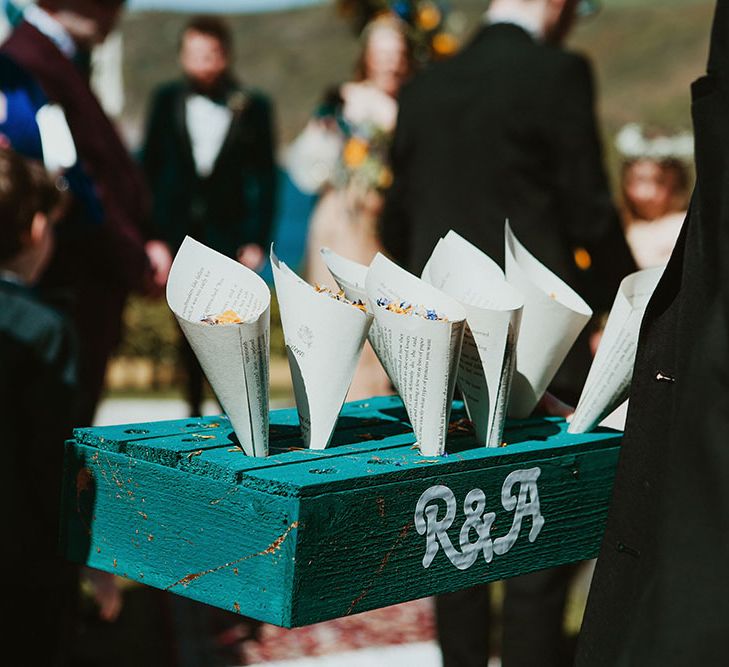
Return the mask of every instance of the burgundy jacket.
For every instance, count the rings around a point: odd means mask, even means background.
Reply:
[[[101,107],[82,72],[45,36],[29,23],[21,23],[2,46],[0,51],[33,77],[51,102],[59,104],[64,110],[82,167],[92,182],[103,211],[102,224],[90,224],[71,230],[62,228],[53,261],[46,278],[54,286],[75,286],[89,280],[106,285],[117,291],[142,288],[148,269],[148,264],[144,248],[144,229],[148,216],[148,195],[142,175],[123,144],[115,128]],[[65,228],[72,227],[73,220],[63,220]],[[66,217],[73,218],[74,210],[72,205]]]

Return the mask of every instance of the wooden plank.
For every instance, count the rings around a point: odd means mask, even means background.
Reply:
[[[441,457],[430,458],[420,456],[413,446],[414,438],[411,433],[400,438],[401,446],[389,448],[386,452],[356,451],[347,455],[320,461],[313,465],[311,460],[290,462],[287,466],[269,466],[246,470],[243,482],[249,487],[276,493],[291,486],[298,487],[301,496],[321,495],[364,486],[377,485],[394,481],[405,481],[430,476],[437,473],[444,475],[467,470],[499,465],[504,461],[527,461],[537,456],[556,456],[567,450],[579,448],[583,451],[617,445],[622,435],[615,431],[605,428],[589,434],[568,434],[566,422],[549,418],[527,428],[543,429],[550,434],[545,440],[526,440],[521,426],[505,436],[508,440],[513,435],[516,442],[500,448],[486,448],[478,445],[471,436],[457,439],[461,451]],[[391,438],[386,442],[394,444],[398,440]]]
[[[81,444],[113,451],[124,451],[128,443],[146,441],[173,436],[185,437],[192,433],[203,434],[213,432],[219,427],[227,432],[232,432],[228,418],[224,415],[194,418],[93,427],[78,428],[74,430],[74,439]],[[348,403],[343,406],[338,425],[340,429],[364,427],[369,420],[401,422],[406,415],[400,399],[396,396],[386,396]],[[275,410],[270,413],[270,423],[272,440],[279,440],[299,435],[297,411],[293,408]],[[291,429],[285,427],[296,427]]]
[[[599,549],[619,450],[614,446],[605,449],[521,462],[349,490],[303,499],[300,517],[301,532],[296,554],[296,578],[292,608],[292,625],[299,626],[442,592],[462,589],[478,583],[497,580],[556,565],[594,557]],[[489,533],[493,539],[507,535],[511,529],[514,513],[503,508],[500,496],[504,480],[516,470],[540,469],[537,485],[543,525],[533,542],[528,541],[533,517],[524,518],[516,542],[506,553],[494,555],[487,563],[481,549],[471,565],[461,570],[453,564],[438,541],[438,550],[427,567],[422,563],[426,552],[426,536],[418,533],[414,518],[418,500],[432,486],[446,486],[453,492],[457,506],[456,517],[447,532],[456,553],[462,553],[458,535],[465,520],[463,504],[466,495],[474,489],[482,489],[486,498],[485,511],[497,514]],[[439,521],[445,517],[445,501],[437,501]],[[474,543],[478,535],[472,530],[467,538]]]
[[[283,497],[273,497],[235,485],[136,460],[116,453],[72,443],[67,445],[62,530],[62,550],[72,560],[226,609],[248,614],[265,621],[281,625],[290,624],[290,587],[293,574],[295,543],[298,526],[298,504]]]

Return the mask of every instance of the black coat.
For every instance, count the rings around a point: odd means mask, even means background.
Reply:
[[[187,82],[179,81],[161,86],[154,95],[149,115],[143,150],[143,164],[153,196],[153,227],[156,234],[169,243],[174,252],[188,234],[226,255],[233,257],[241,246],[247,243],[257,243],[265,248],[269,244],[274,211],[276,168],[274,157],[274,138],[271,103],[266,97],[230,82],[221,93],[233,111],[233,119],[211,174],[204,178],[199,177],[196,170],[185,119],[185,102],[191,90]]]
[[[3,424],[2,444],[6,457],[6,474],[1,497],[14,508],[6,517],[7,530],[14,537],[6,543],[5,551],[10,557],[15,577],[28,589],[51,585],[62,563],[57,551],[64,441],[69,437],[76,418],[77,376],[75,345],[70,326],[60,314],[37,301],[28,288],[0,279],[0,418]]]
[[[694,83],[692,110],[696,141],[697,184],[686,222],[671,260],[645,314],[635,367],[630,406],[608,522],[590,595],[576,663],[582,667],[724,665],[729,661],[729,408],[729,2],[718,1],[707,75]]]
[[[394,181],[387,200],[381,231],[386,249],[418,275],[439,238],[452,228],[504,265],[504,222],[507,217],[520,241],[547,266],[580,293],[596,311],[610,308],[620,280],[635,268],[610,197],[595,120],[593,82],[589,65],[583,57],[535,41],[528,33],[511,23],[483,27],[469,46],[452,59],[429,68],[403,89],[392,153]],[[567,362],[561,384],[570,390],[568,398],[575,401],[589,368],[590,358],[584,338]],[[592,258],[592,266],[583,272],[575,266],[574,253],[577,248],[585,248]]]

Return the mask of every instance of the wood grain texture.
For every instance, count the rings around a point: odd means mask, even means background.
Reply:
[[[447,456],[432,459],[420,456],[402,404],[396,396],[345,404],[331,447],[321,452],[302,448],[295,409],[271,412],[271,455],[264,459],[247,457],[238,446],[226,417],[78,429],[67,445],[61,544],[70,559],[208,603],[289,628],[595,556],[602,536],[621,435],[605,428],[586,435],[568,435],[563,419],[537,418],[508,422],[504,437],[509,446],[489,449],[477,446],[469,433],[449,435]],[[539,469],[536,485],[524,498],[527,503],[538,493],[543,524],[534,541],[528,540],[534,516],[526,516],[511,548],[487,561],[481,553],[468,567],[457,568],[451,560],[480,537],[474,529],[461,537],[467,493],[483,490],[483,514],[496,513],[488,538],[492,542],[510,532],[515,508],[505,509],[501,489],[511,472]],[[414,514],[421,494],[431,487],[450,488],[457,509],[446,536],[453,546],[450,559],[440,543],[427,567],[423,567],[428,536],[418,532]],[[433,500],[433,522],[444,518],[446,501]],[[462,403],[455,403],[452,419],[463,417]],[[514,485],[514,506],[522,485]]]
[[[78,562],[229,610],[244,613],[274,624],[284,625],[289,622],[290,582],[293,575],[295,543],[298,525],[298,505],[290,499],[270,496],[235,485],[71,442],[67,447],[63,546],[68,557]]]

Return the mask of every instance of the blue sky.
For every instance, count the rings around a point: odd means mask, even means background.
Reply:
[[[332,0],[129,0],[128,5],[129,10],[168,10],[186,12],[207,12],[248,13],[270,11],[276,11],[310,5],[327,3]]]

